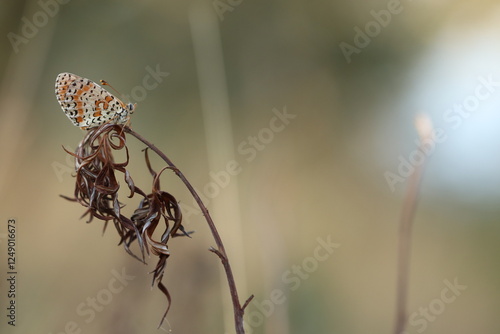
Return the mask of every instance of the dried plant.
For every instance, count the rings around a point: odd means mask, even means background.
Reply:
[[[162,325],[171,305],[170,294],[162,282],[167,260],[170,255],[168,243],[171,237],[189,236],[182,225],[182,214],[177,201],[173,195],[162,190],[160,186],[160,177],[166,169],[173,170],[185,184],[199,205],[208,223],[217,246],[209,250],[218,255],[224,267],[228,281],[234,308],[235,325],[238,334],[244,333],[243,324],[243,314],[245,308],[253,297],[248,298],[244,305],[240,305],[235,283],[227,255],[217,230],[206,208],[194,189],[184,176],[166,156],[152,144],[125,125],[106,123],[98,127],[90,128],[75,152],[65,151],[75,157],[76,184],[73,198],[62,196],[67,199],[79,203],[87,209],[82,217],[88,216],[88,223],[95,218],[104,221],[104,231],[111,220],[120,236],[120,242],[128,253],[145,264],[145,254],[152,254],[158,257],[158,261],[153,272],[153,281],[168,299],[168,305],[158,327]],[[146,166],[153,179],[150,192],[146,193],[134,184],[133,178],[127,169],[129,161],[129,152],[126,139],[127,132],[148,146],[144,151]],[[125,205],[119,198],[120,185],[115,173],[121,173],[130,192],[129,199],[136,195],[141,197],[140,203],[129,218],[121,210]],[[156,173],[152,167],[148,154],[148,147],[160,156],[168,165]],[[124,151],[125,155],[124,161],[116,162],[114,157],[117,151]],[[154,234],[157,228],[162,228],[161,240],[155,240]],[[141,253],[135,254],[130,248],[135,240]]]
[[[413,222],[417,205],[420,184],[425,167],[425,163],[428,158],[424,148],[425,143],[434,141],[434,131],[432,123],[429,117],[425,114],[419,114],[415,120],[415,126],[420,138],[419,150],[422,154],[423,160],[415,169],[409,180],[409,184],[406,192],[399,223],[398,250],[398,269],[396,299],[396,309],[394,330],[393,334],[403,334],[407,320],[407,300],[409,281],[409,272]]]

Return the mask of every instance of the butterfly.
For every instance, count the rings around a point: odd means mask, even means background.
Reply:
[[[56,97],[63,111],[73,124],[83,129],[90,129],[101,125],[108,122],[114,122],[117,124],[125,124],[130,120],[130,116],[133,112],[135,108],[135,104],[130,103],[126,104],[116,97],[94,82],[90,80],[71,73],[64,72],[59,74],[56,79],[55,88]]]

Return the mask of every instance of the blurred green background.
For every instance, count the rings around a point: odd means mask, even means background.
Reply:
[[[128,1],[42,1],[2,1],[0,5],[0,149],[1,333],[154,333],[166,306],[164,295],[149,286],[155,258],[146,267],[125,253],[112,226],[102,235],[102,222],[79,219],[84,209],[57,196],[73,194],[72,162],[60,146],[75,148],[84,134],[64,116],[53,93],[56,75],[67,71],[94,80],[105,79],[138,106],[132,118],[132,127],[164,151],[204,196],[226,245],[242,299],[256,294],[246,313],[247,333],[392,333],[394,324],[398,221],[407,184],[405,175],[392,185],[386,180],[387,172],[397,175],[416,150],[418,136],[413,124],[415,114],[426,113],[445,136],[433,149],[424,176],[414,226],[408,307],[408,333],[499,333],[500,273],[498,269],[500,196],[500,5],[493,1],[302,1],[290,0]],[[162,176],[162,186],[184,205],[185,228],[196,231],[192,238],[173,239],[164,281],[172,294],[172,307],[163,328],[174,333],[234,333],[227,286],[218,258],[206,250],[214,244],[202,215],[196,211],[189,193],[172,172]],[[6,325],[6,230],[8,218],[17,219],[17,327]],[[129,137],[130,170],[137,184],[145,190],[151,181],[143,160],[142,145]],[[130,280],[121,285],[113,278],[124,271]],[[164,167],[159,159],[153,159],[156,169]],[[462,290],[447,287],[456,281]],[[154,71],[167,73],[154,79]]]

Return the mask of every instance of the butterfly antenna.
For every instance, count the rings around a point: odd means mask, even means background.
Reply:
[[[108,86],[114,91],[123,99],[125,99],[125,96],[122,94],[116,89],[112,86],[106,81],[101,79],[100,82],[103,86]]]

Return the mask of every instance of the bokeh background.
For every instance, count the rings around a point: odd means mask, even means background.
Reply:
[[[413,234],[408,311],[414,321],[407,325],[407,333],[499,333],[500,299],[498,257],[500,250],[500,5],[494,1],[299,1],[293,0],[93,1],[2,1],[0,5],[0,162],[0,276],[1,333],[159,333],[156,328],[167,304],[163,295],[150,285],[154,257],[146,267],[125,253],[112,226],[102,235],[102,222],[79,219],[84,209],[59,197],[73,194],[72,162],[61,147],[75,148],[84,134],[63,115],[54,95],[54,80],[59,72],[71,72],[95,81],[105,79],[137,105],[131,126],[163,150],[203,195],[218,227],[233,265],[241,299],[256,294],[246,313],[247,333],[393,333],[395,305],[398,222],[407,185],[406,175],[391,185],[386,173],[398,174],[417,147],[418,136],[413,123],[415,115],[425,112],[445,137],[431,152],[422,183]],[[227,286],[218,258],[206,250],[215,243],[183,184],[171,173],[164,173],[161,184],[183,204],[186,229],[197,231],[191,238],[174,238],[164,281],[171,293],[173,303],[164,328],[173,333],[234,333]],[[17,219],[17,327],[6,325],[6,228],[9,217]],[[137,184],[146,189],[151,180],[143,162],[142,145],[130,138],[131,172]],[[129,276],[122,286],[113,279],[118,271]],[[224,172],[236,160],[239,170],[226,178]],[[159,76],[154,89],[150,74],[156,70],[169,75]],[[450,290],[446,282],[460,284],[460,290]],[[156,169],[163,167],[161,161],[153,158]]]

